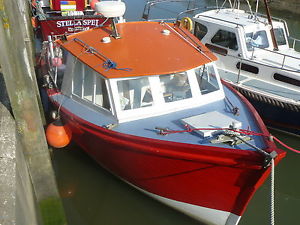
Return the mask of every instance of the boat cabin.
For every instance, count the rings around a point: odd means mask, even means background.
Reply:
[[[237,9],[221,9],[211,10],[198,14],[193,17],[194,23],[194,35],[198,37],[209,49],[216,53],[219,59],[216,63],[219,71],[224,70],[230,72],[222,75],[222,78],[234,83],[241,83],[250,81],[246,78],[254,79],[250,85],[261,86],[260,90],[265,88],[265,82],[271,85],[276,85],[272,89],[276,90],[276,94],[281,93],[284,95],[284,88],[288,87],[293,92],[299,92],[300,82],[299,76],[300,66],[300,53],[294,50],[294,45],[289,47],[289,32],[285,21],[276,18],[272,21],[275,38],[278,46],[278,50],[275,49],[271,34],[271,27],[268,22],[268,19],[262,15],[256,15]],[[295,94],[293,94],[288,98],[294,98]],[[298,42],[295,38],[294,44]],[[296,96],[295,100],[299,99]],[[263,82],[262,84],[256,84]]]
[[[224,54],[232,54],[236,56],[248,57],[252,56],[254,47],[257,51],[264,49],[273,50],[274,48],[272,40],[267,18],[264,18],[264,21],[256,20],[253,14],[253,18],[249,18],[249,14],[242,10],[234,9],[222,9],[218,10],[212,10],[196,15],[194,18],[195,23],[194,34],[214,51]],[[288,31],[285,22],[281,21],[274,21],[273,23],[274,31],[278,46],[280,50],[284,50],[289,49],[288,40]]]
[[[124,77],[110,78],[94,70],[69,53],[67,60],[61,91],[63,95],[70,97],[84,105],[96,110],[99,110],[114,117],[120,122],[128,121],[155,116],[189,108],[192,107],[204,105],[224,98],[224,94],[217,71],[214,64],[210,63],[185,71],[167,74],[160,74],[148,76]]]

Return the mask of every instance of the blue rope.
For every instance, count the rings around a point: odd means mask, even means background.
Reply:
[[[107,59],[103,64],[103,68],[107,69],[104,71],[107,71],[111,69],[122,70],[126,71],[130,71],[133,69],[127,68],[117,68],[117,64],[111,60],[109,59]]]
[[[108,58],[104,55],[99,52],[94,48],[90,46],[83,41],[77,38],[75,38],[72,40],[78,43],[86,49],[85,51],[88,53],[93,54],[98,57],[101,58],[101,57],[107,60],[102,65],[106,70],[104,71],[107,71],[111,69],[121,70],[126,71],[130,71],[133,69],[129,68],[117,68],[117,64]]]

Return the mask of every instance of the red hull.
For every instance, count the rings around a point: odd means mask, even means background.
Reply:
[[[259,186],[261,186],[271,170],[262,168],[263,161],[263,157],[256,152],[187,144],[177,143],[150,139],[118,133],[107,129],[96,126],[80,119],[70,113],[63,110],[64,114],[64,118],[68,121],[73,133],[74,140],[91,156],[101,165],[116,175],[136,186],[151,193],[170,199],[199,206],[230,212],[240,216],[242,215],[248,203]],[[279,154],[274,163],[278,163],[284,156],[286,152],[276,149]]]

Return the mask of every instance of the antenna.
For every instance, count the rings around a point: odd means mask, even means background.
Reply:
[[[102,1],[95,4],[95,10],[96,12],[101,14],[105,17],[110,18],[112,23],[112,34],[111,36],[117,39],[122,37],[118,33],[117,29],[116,24],[117,21],[122,22],[124,21],[123,16],[126,10],[126,6],[125,3],[120,0],[116,1]],[[119,18],[118,19],[118,20],[115,19]]]

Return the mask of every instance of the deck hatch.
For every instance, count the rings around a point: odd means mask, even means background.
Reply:
[[[229,127],[234,121],[236,129],[237,128],[241,128],[242,127],[242,123],[240,121],[233,119],[232,118],[221,113],[216,111],[211,111],[213,112],[210,112],[194,116],[182,119],[181,118],[181,123],[189,125],[190,127],[194,129],[201,128],[229,128]],[[208,137],[212,136],[212,135],[220,132],[220,130],[199,130],[195,131],[203,137]]]

